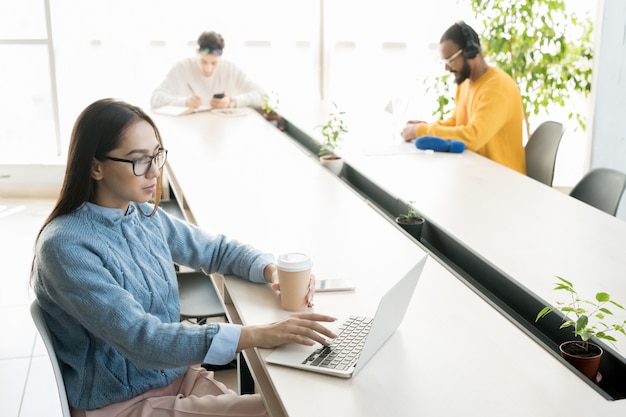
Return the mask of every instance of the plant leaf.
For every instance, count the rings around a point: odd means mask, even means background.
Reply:
[[[588,323],[588,318],[587,316],[583,314],[576,320],[576,324],[575,329],[576,327],[576,333],[581,333],[586,327]]]
[[[559,276],[556,276],[556,278],[566,284],[568,287],[573,288],[573,284],[569,281]]]
[[[578,332],[575,333],[580,336],[583,341],[587,341],[593,333],[587,328],[583,328],[582,331]]]
[[[595,336],[601,339],[608,340],[612,342],[616,342],[617,340],[612,336],[608,335],[603,332],[598,332]]]
[[[613,315],[613,313],[608,309],[603,307],[598,310],[604,313],[609,315]],[[600,316],[600,314],[597,314],[598,317],[602,319],[603,317]]]
[[[541,318],[542,318],[546,315],[554,311],[554,307],[550,306],[545,306],[537,315],[535,321],[536,322]]]

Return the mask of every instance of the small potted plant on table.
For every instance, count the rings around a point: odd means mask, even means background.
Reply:
[[[274,91],[270,91],[272,92],[264,94],[262,106],[261,106],[263,117],[271,123],[275,125],[278,129],[283,130],[281,122],[282,117],[278,114],[279,98],[278,93]]]
[[[413,208],[414,201],[409,201],[406,205],[406,213],[401,214],[395,219],[396,223],[402,227],[405,230],[412,236],[419,241],[421,236],[422,227],[425,221],[424,218]]]
[[[339,175],[343,167],[343,159],[336,154],[336,150],[343,139],[343,134],[348,133],[347,127],[343,118],[345,112],[339,111],[337,105],[333,101],[334,111],[330,113],[327,122],[323,125],[317,127],[321,129],[321,133],[325,140],[319,152],[320,163],[328,168],[337,175]]]
[[[559,347],[561,356],[594,382],[598,383],[602,380],[598,370],[603,351],[600,346],[589,341],[591,337],[606,340],[612,343],[617,340],[609,333],[616,332],[626,335],[626,319],[622,323],[608,324],[603,321],[614,313],[607,307],[614,307],[624,310],[623,306],[612,300],[609,294],[605,292],[597,292],[594,301],[581,299],[570,281],[558,276],[555,291],[567,291],[570,295],[570,302],[558,302],[556,307],[546,305],[537,315],[535,322],[557,309],[566,316],[560,328],[573,327],[573,335],[581,340],[571,340],[563,342]],[[576,319],[567,318],[568,314]]]

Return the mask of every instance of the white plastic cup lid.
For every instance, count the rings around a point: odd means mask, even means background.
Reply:
[[[289,272],[293,272],[305,270],[311,268],[312,266],[311,258],[307,255],[302,253],[286,253],[278,256],[276,265],[278,269]]]

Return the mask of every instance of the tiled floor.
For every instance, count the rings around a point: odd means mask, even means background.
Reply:
[[[40,226],[51,210],[54,201],[33,199],[22,200],[0,198],[0,398],[0,415],[8,417],[22,417],[61,416],[61,411],[52,370],[46,351],[29,314],[29,306],[34,297],[29,284],[29,271],[34,240]]]

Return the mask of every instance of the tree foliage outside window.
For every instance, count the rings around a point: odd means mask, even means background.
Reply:
[[[593,51],[591,38],[594,25],[589,15],[569,11],[564,0],[459,0],[459,2],[470,1],[475,16],[484,27],[484,32],[477,29],[481,38],[482,53],[486,61],[501,68],[515,79],[520,88],[522,97],[526,132],[530,134],[529,116],[547,112],[555,105],[563,107],[571,103],[572,98],[581,95],[587,99],[591,88],[591,78]],[[434,87],[439,94],[437,108],[432,114],[443,118],[451,111],[445,91],[450,79],[447,75],[439,77]],[[568,115],[570,119],[574,118],[583,131],[586,127],[585,108],[582,113],[576,110],[571,111]]]

